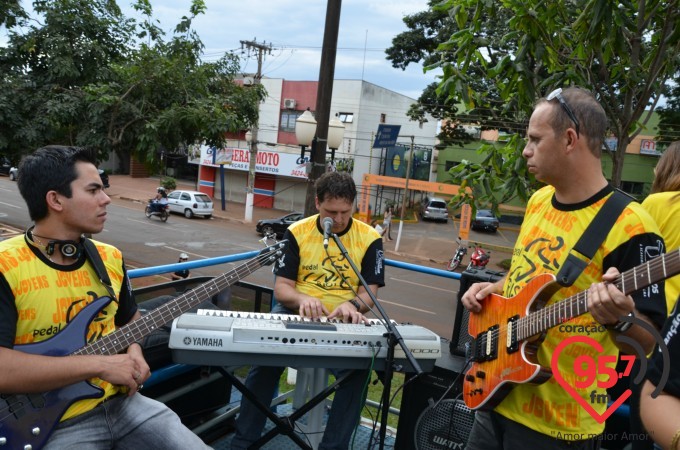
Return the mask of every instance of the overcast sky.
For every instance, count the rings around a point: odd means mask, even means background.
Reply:
[[[194,27],[205,45],[205,60],[214,60],[226,51],[240,49],[242,40],[272,43],[272,55],[267,55],[263,65],[263,76],[291,80],[318,80],[327,1],[319,0],[205,0],[208,12],[194,21]],[[343,0],[342,5],[335,74],[335,79],[362,79],[416,99],[428,84],[436,81],[437,72],[423,73],[422,66],[411,65],[407,71],[393,68],[385,58],[385,51],[395,36],[406,29],[402,19],[405,15],[427,10],[427,0]],[[181,17],[189,12],[190,0],[150,0],[156,17],[165,31],[170,33]],[[255,72],[258,66],[253,54],[249,59],[244,55],[242,71]],[[128,16],[135,14],[126,0],[119,0],[119,4]]]

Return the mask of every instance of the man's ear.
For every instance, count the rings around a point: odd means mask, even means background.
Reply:
[[[571,151],[576,147],[577,143],[580,138],[577,134],[575,130],[572,128],[567,128],[566,133],[567,143],[567,147],[569,151]]]
[[[315,206],[317,210],[317,212],[320,208],[320,204],[319,200],[317,196],[315,196]]]
[[[53,210],[60,211],[63,209],[63,205],[61,203],[61,196],[56,191],[52,190],[46,194],[46,201],[48,208]]]

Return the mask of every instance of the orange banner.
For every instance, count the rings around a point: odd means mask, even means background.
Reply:
[[[467,241],[469,238],[471,219],[471,215],[472,209],[469,204],[463,204],[461,210],[459,235],[462,239]]]
[[[378,185],[406,189],[406,179],[402,178],[392,177],[370,174],[364,174],[363,178],[362,195],[361,201],[359,205],[359,212],[366,222],[370,222],[369,211],[369,198],[372,185]],[[423,180],[408,179],[408,189],[429,192],[437,194],[457,195],[460,189],[459,185],[422,181]],[[467,192],[471,192],[471,188],[465,188]]]

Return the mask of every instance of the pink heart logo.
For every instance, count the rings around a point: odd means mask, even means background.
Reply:
[[[559,384],[600,424],[604,423],[614,411],[630,397],[632,391],[627,389],[611,404],[603,414],[599,414],[587,400],[583,398],[573,386],[563,378],[559,370],[559,357],[562,351],[569,345],[575,343],[581,343],[590,346],[600,353],[603,353],[603,347],[599,342],[592,338],[585,336],[572,336],[562,341],[556,348],[552,356],[551,365],[553,375]],[[593,370],[600,366],[600,364],[593,366]],[[617,373],[612,368],[611,372]],[[620,379],[622,374],[617,374]],[[574,364],[578,364],[578,359]]]

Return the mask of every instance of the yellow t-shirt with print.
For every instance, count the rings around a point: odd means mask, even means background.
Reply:
[[[275,269],[276,275],[296,280],[296,289],[303,293],[320,299],[330,313],[340,304],[355,297],[352,289],[356,290],[360,285],[359,279],[333,239],[329,239],[328,254],[322,245],[323,237],[318,226],[318,214],[293,223],[288,229],[294,240],[284,254],[277,262]],[[379,232],[364,222],[352,220],[351,227],[338,236],[352,261],[359,267],[368,284],[384,285],[384,268],[382,246],[376,254],[368,254],[369,249],[375,241],[382,242]]]
[[[678,225],[678,217],[680,217],[680,192],[673,191],[651,194],[642,202],[642,206],[647,210],[654,219],[659,227],[662,235],[664,239],[667,251],[672,251],[680,248],[680,228]],[[680,274],[670,278],[665,281],[665,289],[668,312],[672,311],[674,306],[680,295]]]
[[[2,274],[12,290],[18,315],[14,345],[37,343],[53,337],[62,331],[82,309],[98,298],[109,295],[107,290],[99,280],[91,264],[75,264],[72,270],[56,270],[50,267],[36,255],[26,243],[24,234],[3,242],[0,260]],[[120,251],[113,246],[93,241],[109,274],[114,292],[120,292],[124,277],[122,255]],[[112,301],[95,316],[86,332],[85,341],[91,343],[115,330],[114,320],[118,306],[117,301]],[[100,379],[96,378],[88,381],[104,390],[104,396],[100,398],[80,400],[71,405],[62,416],[62,421],[90,410],[104,399],[118,393],[120,388]]]
[[[511,267],[504,286],[504,296],[512,297],[518,294],[531,278],[543,273],[557,273],[569,253],[611,193],[611,188],[606,189],[592,199],[592,203],[570,207],[556,207],[554,202],[554,188],[547,186],[535,193],[529,201],[520,233],[515,244]],[[556,381],[554,376],[541,385],[521,384],[514,386],[508,395],[496,408],[497,412],[536,431],[562,440],[578,440],[587,439],[601,433],[604,427]],[[647,256],[657,256],[663,248],[658,229],[649,215],[636,203],[631,203],[623,212],[592,260],[574,284],[557,292],[549,301],[549,305],[588,289],[592,283],[601,281],[603,262],[616,264],[624,270],[644,263]],[[599,360],[612,362],[606,366],[614,368],[619,351],[606,328],[597,323],[589,312],[570,320],[566,318],[560,325],[549,330],[538,351],[538,362],[545,367],[551,368],[551,359],[557,346],[569,337],[586,335],[602,345],[602,352],[597,351],[589,344],[575,342],[565,347],[559,355],[558,363],[561,376],[571,385],[585,379],[574,376],[574,364],[580,356],[582,362],[591,358],[596,365]],[[600,416],[607,408],[607,390],[598,386],[597,378],[589,386],[575,390]],[[664,301],[658,294],[658,286],[653,285],[636,294],[636,307],[640,308],[639,298],[657,308]],[[601,383],[607,381],[601,370],[599,377]],[[633,236],[644,237],[631,242]]]

